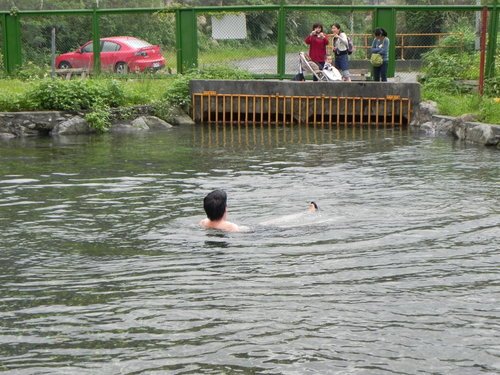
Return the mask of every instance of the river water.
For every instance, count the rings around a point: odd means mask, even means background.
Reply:
[[[500,214],[499,207],[500,155],[497,150],[455,142],[448,138],[419,137],[405,130],[313,127],[297,128],[239,126],[234,128],[186,127],[145,135],[110,135],[86,137],[31,138],[0,143],[0,372],[8,374],[479,374],[500,373]],[[247,233],[222,233],[200,229],[197,224],[203,218],[202,197],[216,187],[228,192],[229,220],[250,227]],[[314,199],[321,209],[317,214],[306,213],[307,203]]]

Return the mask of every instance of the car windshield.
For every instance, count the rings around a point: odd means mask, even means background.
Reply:
[[[146,47],[152,46],[151,44],[145,41],[137,39],[130,39],[123,42],[127,44],[127,45],[133,48],[137,48],[138,49]]]
[[[82,47],[81,51],[84,52],[93,52],[93,44],[92,42],[88,44],[83,47]]]

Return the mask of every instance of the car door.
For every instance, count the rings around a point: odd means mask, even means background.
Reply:
[[[108,71],[113,71],[116,64],[118,60],[118,52],[120,49],[120,45],[112,41],[105,40],[101,45],[101,69]]]
[[[93,42],[88,42],[77,51],[78,52],[74,57],[73,61],[70,61],[71,65],[75,68],[91,69],[93,65]]]

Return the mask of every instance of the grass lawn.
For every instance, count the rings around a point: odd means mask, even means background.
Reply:
[[[259,57],[263,57],[272,56],[277,54],[277,46],[253,47],[242,46],[238,47],[235,47],[228,51],[226,48],[214,48],[208,51],[199,52],[198,60],[201,65],[210,64],[219,64],[222,62],[228,63],[232,61],[244,60]]]
[[[0,95],[21,95],[25,93],[29,88],[33,86],[34,83],[31,81],[26,81],[15,79],[0,79]]]
[[[118,78],[122,85],[127,105],[133,105],[148,104],[159,100],[163,95],[170,82],[175,79],[175,75],[155,75],[152,77],[146,75],[139,78],[134,77],[130,78],[124,77]],[[35,87],[39,81],[37,80],[0,79],[0,111],[7,111],[12,110],[10,104],[23,97],[31,88]]]
[[[136,79],[127,79],[122,81],[126,99],[131,104],[148,104],[161,99],[167,87],[176,77],[172,75],[167,75],[161,76],[155,75],[155,80],[147,77]]]
[[[482,97],[472,94],[452,95],[444,93],[428,92],[424,88],[422,96],[424,100],[434,100],[438,105],[439,114],[444,115],[457,117],[466,114],[474,114],[478,119],[481,122],[493,124],[500,124],[500,103],[494,98]]]

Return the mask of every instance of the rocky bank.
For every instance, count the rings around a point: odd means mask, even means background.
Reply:
[[[436,102],[429,101],[425,102],[421,102],[415,112],[411,125],[414,130],[425,133],[430,136],[444,135],[448,135],[462,141],[495,147],[500,150],[500,125],[488,124],[477,122],[473,115],[465,115],[458,117],[443,116],[438,114],[437,106]]]
[[[0,112],[0,139],[7,139],[19,137],[48,135],[52,136],[63,135],[92,134],[96,133],[96,129],[92,128],[85,119],[85,113],[81,112],[47,111],[34,111],[30,112]],[[169,118],[165,121],[157,117],[152,115],[153,109],[149,106],[135,106],[137,107],[114,109],[110,112],[111,127],[109,132],[133,132],[156,131],[170,128],[175,125],[190,125],[194,124],[191,118],[180,109],[172,110]]]
[[[53,136],[62,135],[91,134],[96,132],[85,119],[85,113],[77,113],[58,111],[37,111],[35,112],[6,112],[0,113],[0,139],[9,139],[19,137],[47,135]],[[465,115],[458,118],[438,115],[436,102],[420,102],[416,109],[410,125],[414,131],[422,132],[430,136],[449,135],[465,142],[470,142],[495,147],[500,150],[500,126],[478,122],[470,115]],[[149,106],[137,106],[130,108],[113,109],[110,114],[112,125],[110,129],[111,133],[124,132],[133,132],[156,131],[170,128],[175,125],[193,125],[194,121],[182,109],[174,109],[166,121],[152,115],[153,109]]]

